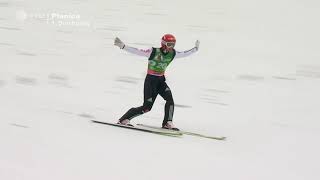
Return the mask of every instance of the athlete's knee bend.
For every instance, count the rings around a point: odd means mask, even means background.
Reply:
[[[142,113],[146,113],[150,111],[152,108],[153,107],[144,107],[142,111]]]
[[[142,107],[142,112],[145,113],[149,112],[152,108],[153,104],[151,103],[145,103]]]

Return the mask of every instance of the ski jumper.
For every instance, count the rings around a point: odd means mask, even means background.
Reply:
[[[169,87],[166,82],[164,74],[166,69],[172,61],[176,58],[180,58],[188,56],[196,52],[198,48],[193,48],[189,50],[181,52],[175,50],[165,53],[159,48],[152,48],[144,50],[131,47],[126,45],[123,49],[128,52],[134,54],[141,56],[148,57],[148,63],[147,74],[144,83],[144,100],[143,105],[138,107],[134,107],[128,110],[119,120],[121,121],[126,119],[130,120],[151,110],[156,98],[158,94],[166,101],[165,106],[165,110],[164,117],[162,125],[166,124],[168,121],[172,121],[173,117],[174,109],[174,102],[171,91]]]

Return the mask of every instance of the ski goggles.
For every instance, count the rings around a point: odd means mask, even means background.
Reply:
[[[168,47],[174,47],[175,46],[175,42],[170,42],[162,41],[162,44]]]

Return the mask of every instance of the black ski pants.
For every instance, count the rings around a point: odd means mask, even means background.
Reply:
[[[165,83],[166,80],[164,76],[158,76],[150,75],[148,74],[145,79],[144,86],[144,101],[142,106],[138,107],[134,107],[128,110],[119,120],[129,119],[130,120],[133,118],[143,114],[151,110],[156,98],[158,94],[166,101],[164,111],[165,109],[164,117],[162,125],[166,124],[168,120],[169,121],[172,121],[174,110],[174,103],[171,91],[166,82]]]

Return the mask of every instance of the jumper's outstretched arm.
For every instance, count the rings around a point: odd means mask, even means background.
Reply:
[[[152,48],[146,49],[140,49],[132,47],[129,46],[124,44],[118,37],[116,37],[114,43],[114,45],[119,47],[119,48],[124,50],[130,53],[137,55],[146,57],[150,57],[150,56],[152,52]],[[194,47],[191,49],[184,51],[176,51],[175,59],[176,58],[181,58],[186,57],[198,51],[199,49],[199,45],[200,43],[198,39],[195,43],[195,47]]]
[[[181,58],[186,57],[198,51],[199,50],[199,46],[200,42],[198,39],[195,43],[195,47],[192,48],[188,50],[184,51],[180,52],[182,51],[176,51],[176,55],[175,58]]]
[[[118,37],[116,37],[114,43],[114,45],[119,47],[119,48],[124,50],[130,53],[137,55],[146,57],[150,57],[152,50],[152,48],[148,49],[140,49],[132,47],[129,46],[124,44]]]
[[[126,45],[123,49],[124,50],[130,53],[137,55],[146,57],[150,57],[150,56],[152,52],[152,48],[148,49],[140,49],[132,47]]]

